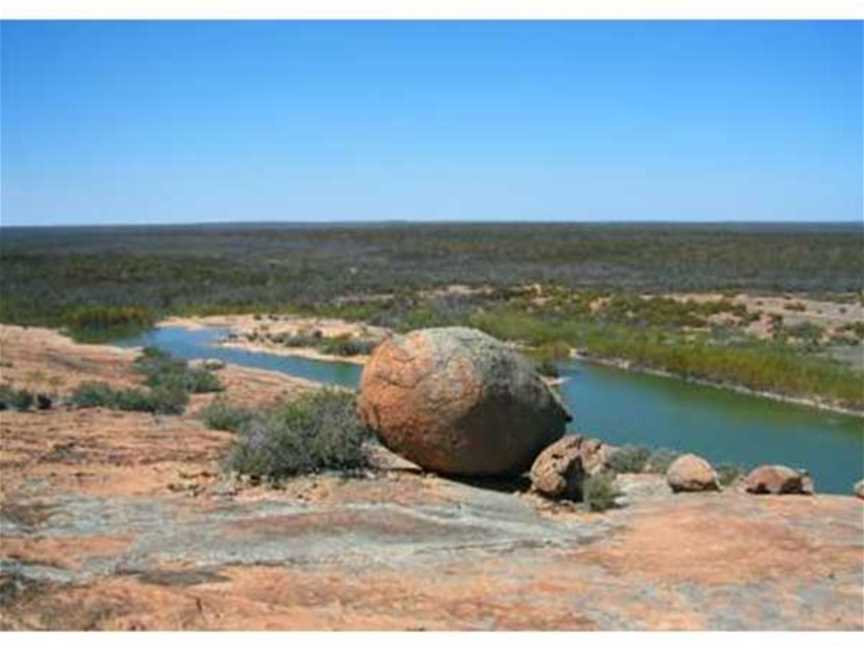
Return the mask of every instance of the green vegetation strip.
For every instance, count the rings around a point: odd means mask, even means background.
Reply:
[[[473,325],[499,338],[523,341],[536,347],[564,343],[601,358],[626,360],[643,367],[661,370],[683,378],[704,380],[743,386],[756,391],[764,391],[795,397],[817,397],[851,408],[864,408],[864,385],[861,373],[832,361],[805,355],[778,344],[754,341],[737,345],[724,345],[702,335],[687,336],[650,328],[637,328],[618,325],[601,325],[585,321],[547,319],[507,310],[479,314],[470,319]]]
[[[149,389],[131,388],[118,390],[103,382],[88,382],[80,384],[71,397],[71,404],[78,407],[100,407],[128,411],[140,411],[161,414],[183,414],[191,393],[203,393],[220,391],[224,388],[216,375],[204,368],[190,368],[185,360],[178,359],[159,349],[147,347],[135,361],[135,369],[146,376],[145,384]]]

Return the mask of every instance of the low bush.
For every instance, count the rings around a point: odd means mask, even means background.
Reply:
[[[369,461],[363,445],[368,433],[356,415],[354,394],[329,389],[309,393],[260,417],[253,418],[242,427],[241,436],[235,444],[226,460],[226,468],[247,475],[277,479],[325,470],[354,471],[366,467]]]
[[[181,388],[174,386],[163,385],[152,389],[148,392],[137,389],[122,390],[117,393],[116,409],[131,411],[142,411],[160,414],[182,414],[189,400],[189,394]]]
[[[645,463],[642,471],[656,474],[665,474],[670,466],[681,454],[673,450],[662,448],[652,452]]]
[[[645,447],[632,445],[626,445],[621,447],[612,454],[607,461],[608,467],[616,473],[641,473],[645,468],[651,455],[651,450]]]
[[[786,338],[791,338],[798,339],[809,345],[813,346],[818,345],[824,333],[824,329],[820,326],[809,322],[803,322],[795,325],[785,326],[778,332]]]
[[[182,414],[189,400],[190,393],[200,393],[218,391],[223,388],[217,377],[211,372],[202,368],[190,368],[185,360],[178,359],[157,348],[147,346],[134,361],[135,369],[146,376],[145,384],[149,389],[134,388],[117,390],[102,382],[83,382],[74,392],[71,399],[72,404],[78,407],[103,407],[126,411],[141,411],[162,414]]]
[[[254,412],[249,409],[230,405],[223,397],[217,397],[207,406],[201,412],[201,417],[207,426],[212,429],[236,432],[238,432],[254,418]]]
[[[728,486],[746,474],[746,469],[741,466],[727,463],[728,464],[721,464],[716,467],[716,471],[718,476],[718,480],[722,487]]]
[[[73,392],[70,398],[70,403],[75,406],[80,408],[101,407],[113,407],[115,400],[115,392],[107,383],[101,382],[86,382],[80,384]]]
[[[176,358],[158,348],[146,347],[135,361],[135,368],[147,377],[145,384],[154,389],[163,387],[171,391],[181,390],[190,393],[207,393],[221,391],[223,387],[218,377],[210,371],[204,368],[190,368],[185,360]]]
[[[184,374],[185,388],[189,393],[209,393],[222,391],[224,388],[219,379],[213,372],[204,368],[194,368],[192,369],[187,369]]]
[[[273,336],[272,340],[287,347],[317,347],[321,342],[321,337],[311,334],[299,333],[294,335],[284,334]]]
[[[34,394],[29,391],[24,389],[16,390],[7,386],[0,386],[0,410],[10,409],[15,409],[19,411],[27,411],[32,407],[35,398]]]
[[[141,389],[134,388],[117,390],[102,382],[89,382],[81,384],[73,393],[70,402],[75,406],[81,408],[102,407],[124,411],[140,411],[161,414],[182,414],[189,399],[188,393],[176,387],[162,386],[145,391]]]
[[[616,478],[614,473],[610,472],[602,472],[591,476],[584,480],[582,487],[583,495],[583,500],[586,505],[591,511],[598,512],[607,510],[616,506],[616,500],[622,493],[615,483]]]
[[[864,339],[864,322],[856,322],[852,323],[846,324],[838,330],[842,331],[847,331],[851,333],[860,339]]]
[[[374,341],[351,338],[346,336],[338,336],[333,338],[325,339],[321,342],[321,351],[327,354],[342,356],[349,356],[370,354],[377,344]]]

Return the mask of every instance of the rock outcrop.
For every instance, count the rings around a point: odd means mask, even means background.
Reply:
[[[494,338],[474,329],[454,327],[417,330],[409,334],[391,337],[376,348],[363,371],[358,400],[358,410],[361,418],[387,448],[426,469],[446,474],[473,476],[516,475],[528,469],[542,449],[561,438],[570,416],[557,395],[543,381],[526,359]]]
[[[719,490],[719,485],[717,473],[710,464],[703,458],[693,454],[686,454],[677,458],[669,467],[666,474],[667,483],[674,492],[688,492],[715,491]]]
[[[605,468],[608,447],[602,440],[575,435],[568,435],[544,449],[535,460],[530,473],[533,491],[552,499],[568,499],[577,501],[582,499],[582,483],[586,477],[596,474]]]
[[[750,472],[745,480],[745,487],[747,492],[755,494],[813,494],[814,490],[812,479],[806,472],[795,470],[786,466],[778,465],[763,465]]]
[[[864,499],[864,478],[855,484],[853,490],[854,494],[859,498]]]

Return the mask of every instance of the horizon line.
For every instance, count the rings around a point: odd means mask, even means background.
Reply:
[[[665,220],[661,219],[611,220],[516,220],[510,219],[500,220],[442,219],[438,220],[396,219],[371,220],[315,220],[203,221],[138,223],[111,222],[105,223],[82,223],[66,224],[60,223],[17,225],[6,225],[0,222],[0,229],[39,229],[58,228],[181,227],[214,226],[306,225],[310,226],[355,225],[494,225],[566,225],[570,224],[593,225],[859,225],[864,226],[864,220],[851,219],[845,220],[724,220],[720,219],[702,220]]]

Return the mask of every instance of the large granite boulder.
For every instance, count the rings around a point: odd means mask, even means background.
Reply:
[[[425,329],[389,338],[375,349],[362,374],[358,403],[359,416],[387,448],[426,469],[447,474],[471,476],[515,475],[526,471],[543,448],[561,438],[570,416],[555,392],[543,382],[529,361],[496,339],[474,329],[452,327]]]
[[[813,494],[814,490],[812,479],[806,472],[795,470],[786,466],[778,465],[764,465],[755,469],[746,477],[745,482],[746,491],[755,494]]]
[[[694,454],[686,454],[676,458],[669,467],[666,474],[667,483],[674,492],[694,492],[719,490],[718,475],[708,461]]]

